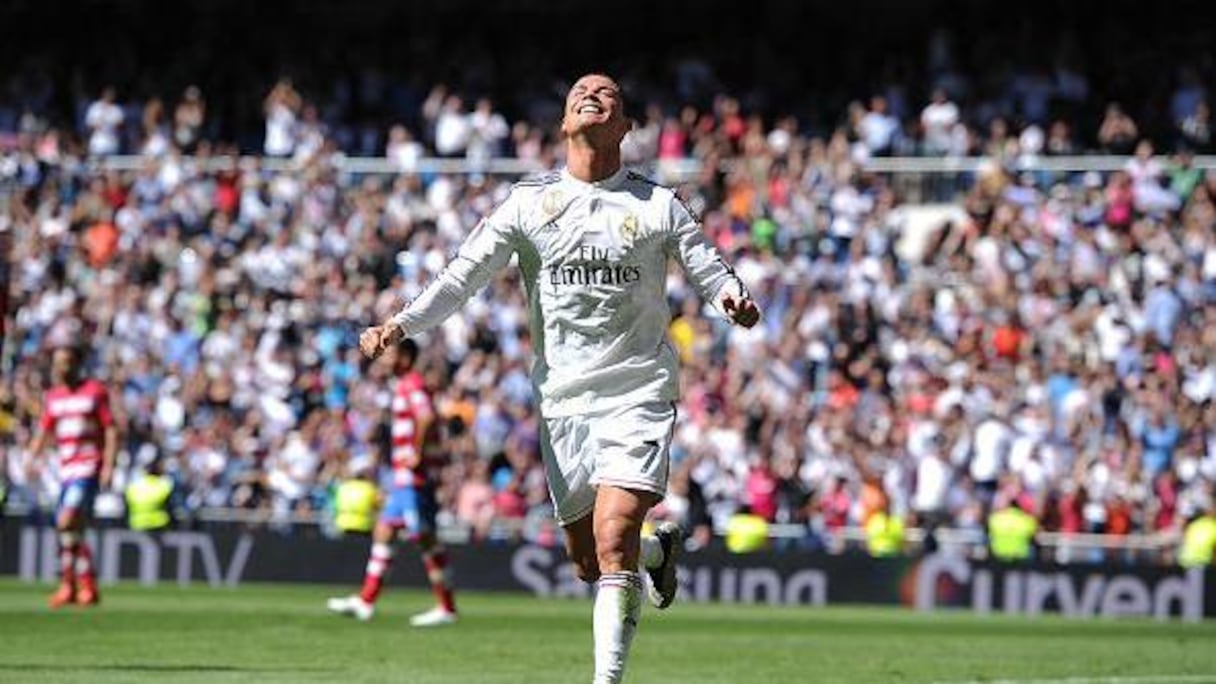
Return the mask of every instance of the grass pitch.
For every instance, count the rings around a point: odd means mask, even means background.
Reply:
[[[451,628],[419,631],[408,626],[408,616],[431,605],[427,593],[388,589],[375,620],[365,625],[326,614],[323,600],[350,587],[248,585],[237,589],[119,586],[106,589],[102,607],[51,612],[44,605],[50,586],[36,586],[0,580],[0,682],[152,682],[509,683],[549,684],[591,681],[591,602],[466,592],[458,596],[463,622]],[[665,613],[645,609],[626,680],[634,684],[793,682],[970,682],[974,681],[1085,683],[1216,682],[1216,623],[1186,624],[1140,620],[1079,622],[1060,618],[1025,619],[960,613],[924,615],[897,608],[785,608],[678,604]]]

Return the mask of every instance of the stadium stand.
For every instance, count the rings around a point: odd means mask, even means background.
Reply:
[[[1174,534],[1210,505],[1216,480],[1216,215],[1210,115],[1212,62],[1180,52],[1123,50],[1125,18],[1043,6],[1041,25],[1090,26],[1084,34],[1062,29],[1053,49],[1033,56],[1015,29],[964,50],[956,40],[983,10],[933,3],[943,29],[884,50],[885,63],[830,70],[807,52],[814,97],[801,92],[796,67],[779,59],[800,18],[839,22],[863,44],[882,42],[906,10],[890,6],[871,35],[841,16],[813,17],[789,5],[774,32],[743,65],[714,62],[691,37],[659,58],[618,63],[640,122],[627,141],[627,159],[679,188],[767,311],[764,323],[750,331],[727,328],[673,274],[671,340],[681,356],[684,393],[669,495],[659,514],[684,521],[702,544],[742,506],[793,533],[787,543],[823,545],[887,507],[928,533],[984,535],[988,512],[1016,499],[1049,533]],[[13,233],[14,325],[4,359],[3,443],[10,501],[37,503],[51,496],[25,467],[49,347],[83,337],[92,341],[94,370],[111,381],[125,438],[118,492],[143,464],[159,457],[182,489],[187,510],[252,509],[286,530],[293,514],[326,510],[337,481],[381,444],[387,370],[359,359],[353,335],[394,307],[382,288],[414,296],[517,177],[561,164],[551,130],[559,80],[588,55],[523,52],[517,64],[489,64],[468,37],[490,31],[495,15],[464,29],[443,12],[426,31],[403,20],[409,40],[372,42],[344,61],[323,46],[307,70],[288,34],[317,35],[334,20],[333,41],[348,40],[358,26],[331,16],[232,4],[231,21],[267,21],[268,40],[203,67],[203,45],[224,28],[202,25],[160,70],[145,70],[166,48],[152,37],[126,45],[80,44],[106,58],[82,67],[61,54],[29,52],[0,72],[0,184],[10,199],[2,220]],[[538,537],[553,532],[537,444],[523,300],[509,270],[425,343],[425,363],[437,379],[452,457],[439,486],[446,517],[485,537],[503,529]],[[430,40],[465,46],[434,72],[419,65]],[[1139,8],[1144,41],[1172,27],[1168,12]],[[984,59],[1005,65],[986,80],[967,67]],[[35,31],[47,10],[31,2],[20,7]],[[166,22],[189,20],[197,3],[183,3]],[[1134,104],[1119,99],[1130,91],[1152,93]],[[853,78],[854,67],[883,78]]]

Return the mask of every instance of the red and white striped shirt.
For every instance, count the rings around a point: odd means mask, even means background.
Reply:
[[[438,446],[432,401],[424,385],[423,377],[417,371],[411,371],[398,379],[392,401],[391,444],[391,456],[395,486],[420,486],[428,483],[428,452]]]
[[[40,429],[53,434],[59,458],[59,476],[62,481],[97,477],[101,466],[104,444],[104,429],[112,425],[113,421],[106,389],[100,382],[90,379],[73,388],[61,385],[50,389],[45,396],[43,412],[40,419]]]

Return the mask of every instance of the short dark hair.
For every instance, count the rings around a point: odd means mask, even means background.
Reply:
[[[589,70],[575,78],[567,89],[567,94],[579,80],[588,76],[599,76],[610,79],[617,87],[622,107],[622,112],[626,119],[630,120],[633,125],[640,125],[645,108],[633,99],[630,92],[618,77],[604,70]]]
[[[401,354],[407,355],[411,361],[417,360],[419,353],[419,348],[417,344],[412,338],[406,337],[401,340],[398,345],[398,352]]]
[[[70,342],[57,345],[52,352],[59,351],[63,351],[68,353],[73,363],[80,364],[85,360],[87,353],[83,344],[79,342]]]

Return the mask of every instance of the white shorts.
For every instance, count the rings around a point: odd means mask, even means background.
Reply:
[[[652,402],[587,414],[543,419],[540,434],[541,452],[558,523],[564,526],[579,520],[594,508],[597,485],[602,484],[665,495],[669,471],[669,454],[676,416],[675,405],[670,402]]]

